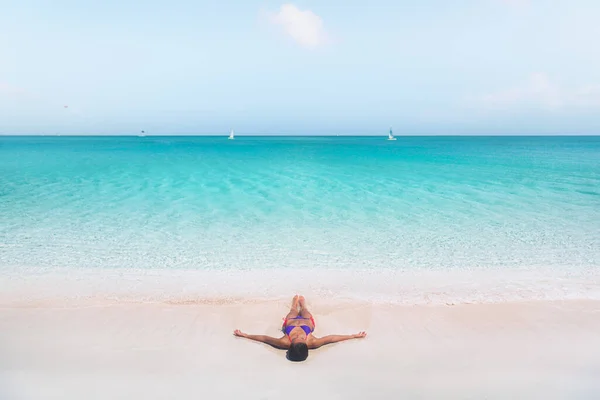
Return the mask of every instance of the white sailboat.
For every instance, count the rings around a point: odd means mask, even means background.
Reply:
[[[394,136],[392,132],[392,129],[390,128],[388,136],[388,137],[387,141],[388,140],[394,141],[397,140]]]
[[[231,129],[228,139],[230,140],[234,140],[234,131],[235,130]]]

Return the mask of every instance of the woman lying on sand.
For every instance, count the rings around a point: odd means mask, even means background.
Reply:
[[[293,299],[291,308],[284,321],[282,329],[285,334],[281,338],[277,338],[264,335],[252,335],[244,333],[239,330],[234,331],[235,336],[241,337],[265,343],[279,349],[288,349],[287,358],[292,361],[304,361],[308,356],[308,349],[315,349],[324,345],[343,341],[351,339],[364,338],[367,334],[363,332],[351,335],[331,335],[320,338],[316,337],[312,334],[315,328],[315,322],[313,317],[306,307],[304,297],[296,295]]]

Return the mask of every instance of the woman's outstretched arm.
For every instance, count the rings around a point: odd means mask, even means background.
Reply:
[[[321,338],[317,338],[313,343],[312,348],[317,348],[325,345],[339,342],[352,339],[358,339],[366,337],[366,332],[363,331],[356,334],[348,335],[329,335]]]
[[[245,338],[256,341],[264,343],[276,348],[281,349],[286,349],[289,347],[289,343],[285,340],[285,336],[280,338],[276,338],[265,335],[253,335],[244,333],[239,330],[234,330],[234,336]]]

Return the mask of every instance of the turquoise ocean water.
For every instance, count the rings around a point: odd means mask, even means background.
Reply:
[[[286,269],[387,271],[495,271],[556,269],[597,271],[600,266],[600,137],[400,137],[395,142],[379,137],[239,137],[230,142],[224,137],[0,137],[0,271],[16,273],[22,268],[176,270],[281,270]]]

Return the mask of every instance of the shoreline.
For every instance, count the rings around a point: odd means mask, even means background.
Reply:
[[[227,304],[286,300],[295,293],[302,293],[308,298],[321,298],[339,302],[362,304],[392,305],[497,304],[536,301],[600,300],[600,268],[542,268],[455,270],[407,270],[391,269],[375,271],[367,269],[323,269],[201,270],[178,270],[86,269],[82,268],[66,269],[5,268],[0,276],[0,307],[28,307],[52,303],[66,305],[100,305],[120,303]]]

